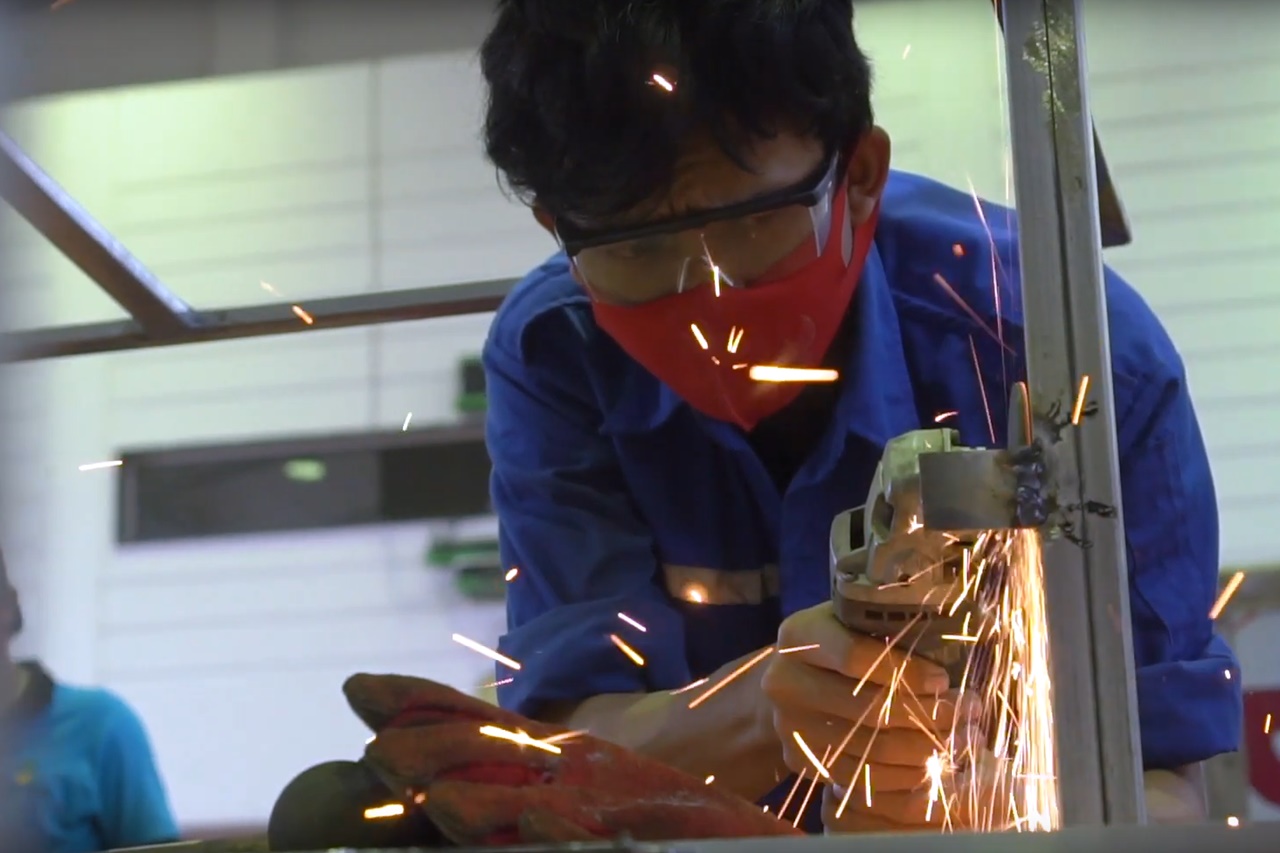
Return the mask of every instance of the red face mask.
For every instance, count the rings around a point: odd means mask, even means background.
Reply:
[[[688,404],[711,418],[733,423],[748,431],[795,400],[810,379],[787,370],[820,368],[849,307],[874,237],[879,208],[849,235],[847,194],[842,187],[834,196],[830,231],[821,254],[797,270],[781,276],[766,276],[744,288],[714,287],[709,281],[686,291],[637,305],[617,305],[595,300],[593,306],[596,323],[639,363],[674,390]],[[777,268],[790,268],[794,259],[786,257]],[[813,256],[811,243],[796,251]]]

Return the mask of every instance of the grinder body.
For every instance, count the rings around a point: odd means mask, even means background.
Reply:
[[[919,458],[922,453],[964,452],[957,432],[941,429],[910,432],[890,441],[876,470],[865,505],[838,514],[832,523],[830,544],[832,593],[837,617],[848,629],[887,641],[896,640],[898,647],[945,667],[956,685],[964,675],[970,649],[944,637],[964,634],[971,605],[961,598],[963,562],[972,537],[924,528]]]
[[[837,618],[850,630],[895,643],[898,648],[937,663],[949,673],[953,687],[980,674],[971,670],[971,660],[982,651],[982,643],[956,641],[977,626],[976,610],[983,600],[982,590],[967,589],[967,564],[974,545],[985,531],[1037,527],[1045,523],[1044,503],[1045,457],[1038,442],[1033,441],[1025,384],[1015,386],[1010,403],[1007,448],[979,449],[962,446],[958,432],[943,428],[918,430],[896,437],[886,445],[863,505],[836,515],[830,532],[830,565],[833,604]],[[999,582],[993,573],[986,582]]]

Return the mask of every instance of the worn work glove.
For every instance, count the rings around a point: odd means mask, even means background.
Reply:
[[[759,807],[662,764],[587,735],[565,736],[561,731],[498,708],[431,681],[406,676],[361,674],[351,677],[343,687],[352,709],[376,734],[367,746],[364,760],[391,789],[422,808],[438,829],[454,843],[465,846],[583,841],[627,836],[640,841],[706,838],[733,838],[799,834],[792,826],[762,812]],[[522,733],[535,743],[512,742]]]

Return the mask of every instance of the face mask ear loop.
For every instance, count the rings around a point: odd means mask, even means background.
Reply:
[[[821,199],[809,208],[809,213],[812,229],[815,239],[815,257],[823,254],[829,237],[832,218],[832,199],[833,193],[830,189]]]

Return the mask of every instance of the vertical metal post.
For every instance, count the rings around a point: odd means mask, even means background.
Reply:
[[[1081,0],[1004,0],[1003,6],[1014,183],[1018,211],[1022,301],[1031,400],[1038,436],[1052,443],[1056,425],[1071,414],[1081,384],[1087,376],[1089,401],[1097,404],[1097,413],[1061,433],[1057,495],[1076,531],[1091,546],[1085,549],[1064,539],[1046,543],[1044,555],[1053,668],[1062,818],[1064,826],[1106,823],[1139,823],[1145,819],[1123,524],[1101,252],[1092,125],[1086,95]],[[1088,501],[1116,508],[1114,517],[1106,518],[1079,509]]]

